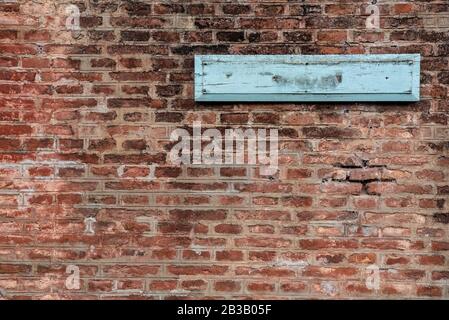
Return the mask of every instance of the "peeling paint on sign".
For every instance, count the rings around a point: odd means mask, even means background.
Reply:
[[[419,101],[420,69],[420,54],[403,54],[399,55],[389,54],[387,55],[323,55],[318,56],[282,55],[261,55],[253,56],[231,55],[208,55],[195,57],[195,100],[202,102],[226,101],[257,102],[301,102],[314,101],[318,102],[345,101]]]

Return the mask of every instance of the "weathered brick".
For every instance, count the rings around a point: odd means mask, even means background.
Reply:
[[[187,299],[340,298],[402,298],[447,299],[448,205],[448,131],[449,37],[444,25],[449,6],[443,1],[378,3],[381,15],[381,29],[366,31],[367,4],[354,1],[301,2],[283,1],[104,1],[76,2],[81,12],[81,32],[58,29],[54,2],[25,0],[0,3],[0,181],[0,290],[3,299],[62,299]],[[366,54],[421,53],[421,101],[414,103],[367,102],[353,103],[195,103],[194,98],[194,54]],[[191,132],[194,121],[201,121],[204,129],[252,128],[279,129],[278,173],[262,176],[260,164],[180,165],[172,163],[168,153],[177,142],[169,140],[174,129],[183,128]],[[68,264],[81,267],[81,290],[65,290],[66,268]],[[367,268],[373,264],[380,268],[381,288],[374,290],[366,286]],[[95,218],[93,235],[86,232],[85,218]]]

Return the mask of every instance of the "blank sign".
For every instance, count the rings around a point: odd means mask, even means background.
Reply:
[[[350,102],[363,101],[419,101],[420,69],[420,55],[415,54],[389,55],[258,55],[254,56],[246,55],[200,55],[195,57],[195,100],[201,102],[329,102],[346,101]]]

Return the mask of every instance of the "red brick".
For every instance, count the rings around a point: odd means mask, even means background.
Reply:
[[[0,3],[3,25],[0,35],[0,234],[1,286],[10,299],[193,299],[295,299],[299,298],[368,299],[408,298],[447,299],[449,294],[443,283],[449,279],[447,270],[448,232],[448,132],[449,38],[441,20],[449,8],[445,1],[380,3],[381,30],[365,30],[367,3],[303,1],[140,1],[91,1],[88,6],[80,2],[81,32],[52,32],[55,21],[49,0],[25,1]],[[194,54],[366,54],[421,53],[421,101],[414,103],[369,102],[351,103],[197,103],[194,99]],[[167,156],[175,142],[169,136],[176,127],[191,130],[195,121],[224,132],[229,126],[279,130],[279,171],[271,176],[262,176],[259,165],[174,165]],[[66,265],[79,265],[82,276],[80,290],[65,290]],[[380,267],[381,287],[376,291],[365,285],[368,267],[374,264]],[[95,234],[86,234],[84,219],[94,217]]]
[[[214,285],[214,289],[219,292],[237,292],[241,290],[241,286],[239,282],[233,281],[216,281]]]
[[[274,291],[275,287],[276,286],[272,283],[258,282],[251,282],[247,284],[247,290],[253,292],[270,292]]]

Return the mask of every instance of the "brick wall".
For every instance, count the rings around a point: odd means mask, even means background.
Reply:
[[[191,297],[258,298],[417,298],[449,298],[449,185],[448,92],[449,80],[449,5],[447,1],[379,1],[380,29],[366,30],[368,1],[345,0],[278,1],[151,1],[85,0],[78,1],[20,0],[0,2],[0,295],[6,298],[139,298],[158,299]],[[365,103],[313,104],[196,104],[193,100],[193,54],[333,54],[422,53],[422,102],[407,104]],[[172,129],[191,127],[195,120],[210,128],[248,127],[278,128],[280,137],[280,172],[270,177],[260,176],[257,166],[174,166],[167,160]],[[66,30],[66,8],[72,2],[81,9],[81,31]],[[74,280],[80,271],[79,289]]]

